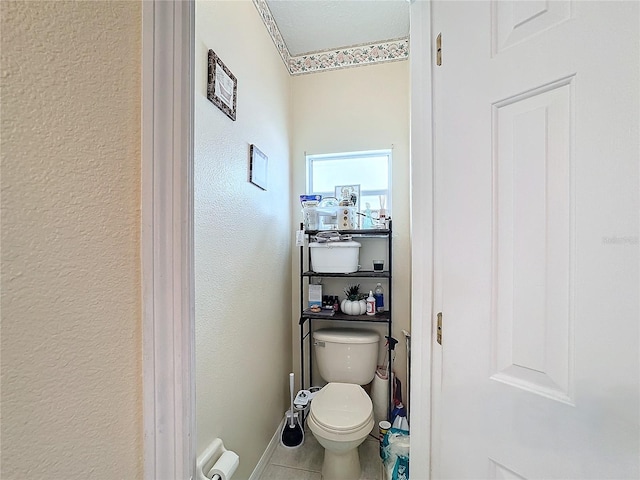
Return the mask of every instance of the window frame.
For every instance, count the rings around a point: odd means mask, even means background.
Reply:
[[[382,149],[378,150],[373,150],[324,154],[305,154],[306,164],[306,194],[322,194],[323,196],[333,196],[335,192],[316,192],[312,190],[313,180],[313,162],[328,160],[343,160],[362,159],[387,156],[387,172],[388,184],[386,190],[364,190],[361,184],[360,196],[371,196],[386,195],[386,201],[385,208],[388,215],[391,215],[392,209],[392,149]],[[360,210],[364,208],[361,203]],[[336,183],[339,185],[344,183]],[[374,210],[378,210],[377,206]]]

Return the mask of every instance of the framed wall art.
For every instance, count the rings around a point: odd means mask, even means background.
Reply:
[[[230,118],[234,121],[236,120],[237,88],[237,80],[236,78],[213,50],[208,50],[208,69],[207,98]]]
[[[250,144],[250,161],[249,178],[250,182],[263,190],[267,190],[268,169],[267,171],[268,163],[268,157],[255,146],[256,145]]]

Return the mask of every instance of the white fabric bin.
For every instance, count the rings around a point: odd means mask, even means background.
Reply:
[[[352,273],[358,271],[359,267],[359,251],[361,244],[354,241],[340,241],[338,242],[323,242],[325,243],[314,242],[309,244],[311,259],[311,264],[313,271],[320,273]]]

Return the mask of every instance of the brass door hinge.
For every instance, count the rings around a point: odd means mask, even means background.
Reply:
[[[442,35],[443,34],[439,33],[436,39],[436,65],[441,67],[442,63]]]
[[[437,343],[441,345],[442,345],[442,312],[437,313]]]

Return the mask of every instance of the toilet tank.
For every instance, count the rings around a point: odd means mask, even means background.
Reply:
[[[361,385],[366,385],[372,381],[376,371],[378,351],[380,338],[377,332],[347,328],[341,329],[320,329],[312,333],[315,356],[320,375],[327,382],[351,383]]]

